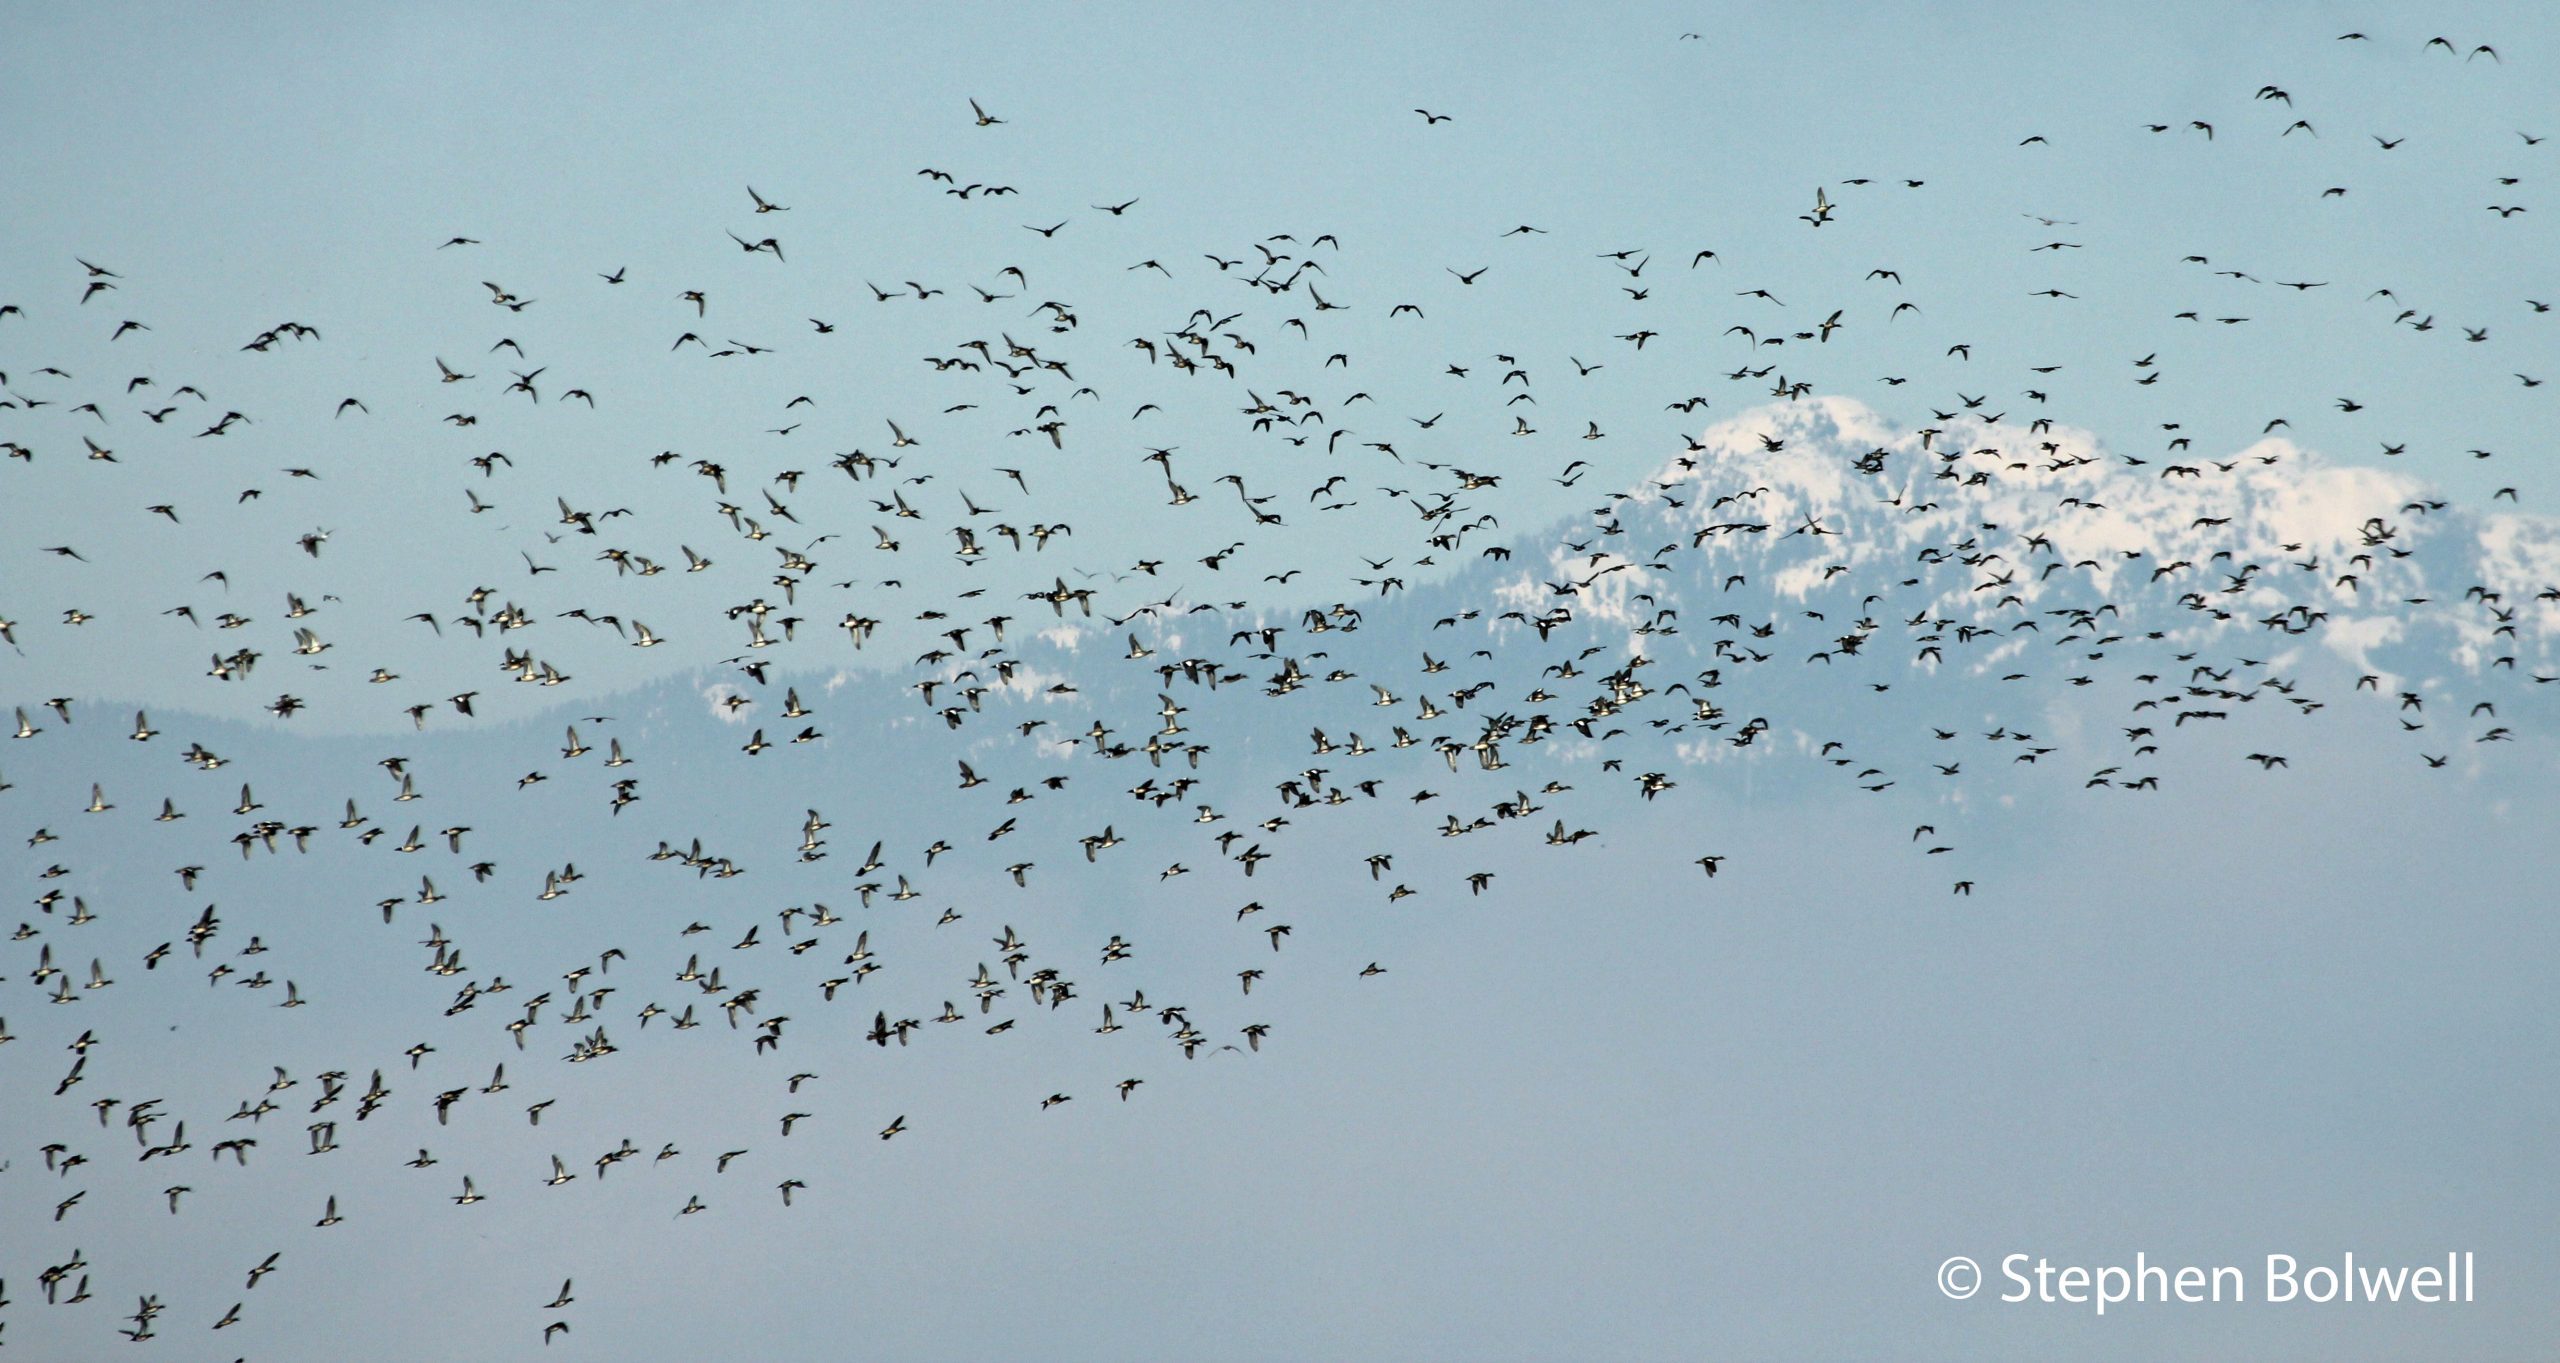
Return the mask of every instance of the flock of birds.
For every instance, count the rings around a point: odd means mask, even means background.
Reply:
[[[1136,335],[1087,323],[1130,308],[1069,302],[1033,259],[952,288],[903,279],[842,306],[945,308],[907,410],[845,416],[795,392],[730,453],[568,461],[484,447],[530,413],[600,412],[617,396],[530,336],[542,316],[642,293],[663,321],[634,351],[734,366],[862,329],[850,316],[807,316],[798,340],[745,340],[732,297],[600,261],[590,278],[505,282],[497,244],[458,233],[421,254],[488,311],[482,353],[415,356],[408,393],[309,393],[304,415],[351,427],[449,406],[435,430],[371,435],[419,450],[405,485],[469,590],[342,577],[365,543],[297,515],[341,469],[288,466],[205,502],[155,499],[155,470],[252,445],[280,414],[162,367],[208,360],[143,320],[159,286],[123,260],[13,274],[0,309],[0,472],[109,485],[130,514],[42,534],[14,493],[0,632],[15,697],[6,757],[48,773],[0,785],[24,916],[0,947],[0,1180],[43,1183],[49,1215],[6,1236],[0,1314],[73,1312],[130,1341],[253,1325],[262,1294],[364,1227],[366,1208],[323,1190],[242,1255],[236,1298],[164,1302],[145,1265],[92,1265],[79,1231],[111,1199],[182,1218],[259,1164],[339,1153],[404,1166],[451,1211],[659,1170],[666,1218],[800,1205],[825,1189],[820,1141],[968,1140],[918,1115],[830,1100],[830,1079],[867,1060],[1070,1028],[1094,1032],[1129,1072],[1100,1088],[1038,1085],[1024,1111],[1145,1103],[1147,1083],[1288,1042],[1273,987],[1305,958],[1382,989],[1394,966],[1360,949],[1362,915],[1496,892],[1507,855],[1605,856],[1608,800],[1673,801],[1717,761],[1800,761],[1871,796],[1928,800],[2073,762],[2069,785],[2110,795],[2160,792],[2163,749],[2211,751],[2225,722],[2367,702],[2407,736],[2413,778],[2508,741],[2552,671],[2542,648],[2560,585],[2430,581],[2413,564],[2440,499],[2382,508],[2335,545],[2281,539],[2265,501],[2297,455],[2279,440],[2219,458],[2166,420],[2160,449],[2110,450],[2045,414],[2071,375],[2041,364],[1923,401],[1929,424],[1873,437],[1813,373],[1840,330],[1899,326],[1935,360],[1971,364],[1972,341],[1935,335],[1891,264],[1866,265],[1852,295],[1782,299],[1709,248],[1581,247],[1606,324],[1485,347],[1428,328],[1453,291],[1500,289],[1506,260],[1569,249],[1524,222],[1430,280],[1360,281],[1353,245],[1318,231],[1138,259],[1123,272],[1186,300]],[[230,1109],[171,1102],[124,1019],[137,992],[212,989],[222,1009],[350,1007],[294,925],[343,910],[350,884],[380,885],[374,953],[415,963],[446,999],[408,1047],[307,1071],[236,1055]],[[551,1144],[568,1069],[673,1046],[694,1029],[773,1081],[725,1153],[630,1138],[565,1154]],[[1676,350],[1722,354],[1734,412],[1556,534],[1504,526],[1580,485],[1615,415],[1572,412],[1576,385]],[[64,695],[86,629],[133,627],[220,706],[249,691],[285,732],[361,706],[367,765],[238,763],[211,747],[224,723]],[[499,925],[574,897],[587,872],[486,851],[521,826],[662,871],[679,925],[641,937],[594,918],[530,944]],[[2376,667],[2327,687],[2293,645],[2352,612],[2438,619],[2469,666],[2436,692]],[[719,726],[624,721],[592,689],[522,706],[497,683],[572,687],[616,649],[664,647],[704,666]],[[1212,978],[1149,974],[1151,916],[1064,909],[1104,869],[1208,913]],[[733,223],[705,225],[706,251],[808,269],[789,203],[742,186]],[[2184,327],[2251,320],[2219,302],[2127,319],[2122,384],[2151,385],[2178,362]],[[1462,350],[1422,383],[1375,381],[1342,337],[1348,314]],[[2114,736],[2057,738],[2029,710],[1972,720],[2039,677],[2124,707]],[[2425,302],[2381,292],[2375,322],[2461,345],[2548,323],[2543,300],[2441,330]],[[24,583],[43,558],[55,583],[123,575],[178,599],[137,627],[81,595],[30,602]],[[509,709],[524,774],[484,789],[431,755]],[[713,809],[746,781],[807,793],[787,826],[669,826],[659,808]],[[1923,803],[1907,840],[1937,898],[1976,887],[1945,803]],[[1144,195],[1092,195],[1023,224],[1026,247],[1093,224],[1144,221]],[[1890,186],[1856,179],[1806,188],[1808,252]],[[1301,859],[1345,867],[1376,904],[1302,903],[1270,868]],[[2160,547],[2121,547],[2105,502],[2132,488],[2183,515]],[[251,572],[167,548],[204,521],[281,555]],[[341,321],[248,327],[249,364],[335,343]],[[96,330],[138,361],[129,375],[55,363],[44,338]],[[511,1162],[462,1167],[412,1138],[512,1129]],[[522,1304],[528,1340],[574,1342],[576,1280]],[[932,166],[906,192],[978,203],[1031,192]],[[1126,563],[1092,558],[1095,506],[1165,546]],[[660,753],[711,732],[737,751],[727,766],[665,778]],[[1916,731],[1876,732],[1854,705],[1890,692],[1941,715]],[[2268,137],[2317,136],[2310,97],[2267,85]],[[2267,301],[2378,284],[2225,273]],[[1357,559],[1307,561],[1329,517],[1365,513]],[[841,759],[875,741],[941,757],[848,779]],[[106,862],[151,866],[165,903],[99,893]],[[1681,852],[1700,904],[1737,849],[1706,840]],[[868,829],[910,802],[949,823],[910,846]],[[1413,841],[1500,847],[1442,880]],[[148,750],[147,776],[79,776],[122,745]],[[2047,218],[2021,248],[2036,262],[2084,249]],[[337,857],[327,878],[248,881],[303,857]],[[2178,119],[2147,131],[2231,139],[2232,122]],[[2519,170],[2490,209],[2514,218],[2535,182]],[[296,886],[291,904],[236,902],[249,883]],[[1707,395],[1663,392],[1676,419],[1702,422]],[[970,101],[970,127],[1003,138],[1018,125]],[[2292,760],[2272,746],[2227,756],[2273,773]],[[1415,109],[1427,137],[1465,114]]]

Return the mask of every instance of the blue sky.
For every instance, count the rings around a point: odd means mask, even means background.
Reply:
[[[240,26],[174,15],[148,26],[71,22],[21,51],[67,54],[13,73],[25,131],[6,151],[19,241],[50,256],[151,264],[81,311],[25,293],[61,341],[41,358],[76,374],[116,371],[141,343],[199,346],[282,458],[238,470],[196,448],[151,476],[191,505],[307,467],[344,486],[268,488],[256,511],[380,544],[348,584],[445,586],[404,480],[498,448],[570,476],[672,448],[772,470],[883,442],[891,418],[977,444],[1018,426],[986,415],[927,421],[951,390],[917,365],[976,325],[1057,297],[1079,305],[1087,336],[1173,327],[1223,259],[1276,231],[1351,244],[1321,258],[1345,304],[1281,371],[1313,385],[1329,353],[1353,355],[1382,410],[1354,434],[1415,447],[1405,423],[1451,404],[1444,368],[1517,351],[1539,375],[1599,362],[1558,420],[1601,421],[1609,442],[1571,447],[1610,486],[1649,470],[1685,427],[1657,402],[1703,392],[1729,412],[1760,393],[1710,379],[1754,358],[1732,326],[1804,328],[1842,309],[1838,339],[1784,371],[1921,425],[1964,393],[2022,409],[2029,386],[2138,456],[2183,435],[2201,449],[2240,449],[2274,419],[2333,458],[2399,467],[2446,491],[2486,501],[2537,437],[2533,313],[2548,225],[2485,211],[2541,154],[2522,140],[2554,92],[2523,28],[2498,61],[2453,59],[2361,17],[2149,9],[2043,30],[1963,7],[1886,15],[1789,9],[1582,19],[1525,9],[1492,26],[1338,15],[1236,19],[1081,10],[1013,15],[1010,38],[884,27],[924,18],[799,12],[758,27],[666,18],[645,37],[575,11],[380,16],[370,31],[331,11]],[[1148,488],[1145,424],[1099,444],[1121,412],[1090,410],[1072,429],[1113,478],[1072,477],[1088,567],[1136,558],[1102,501]],[[596,409],[507,412],[508,429],[416,429],[455,411],[431,364],[493,377],[550,363],[554,383],[597,393]],[[172,534],[208,568],[293,550],[211,511]],[[142,673],[137,601],[105,614],[72,652],[123,678]],[[751,381],[640,341],[687,332],[770,347]],[[83,479],[55,504],[76,518],[132,513],[122,486]],[[691,640],[590,665],[633,677],[705,661]],[[324,343],[247,357],[231,349],[283,319],[320,327]],[[1023,190],[1002,202],[951,200],[921,167]],[[1382,526],[1357,512],[1306,527],[1336,553]],[[977,78],[1020,114],[990,128],[961,117]],[[1653,256],[1647,309],[1599,252]],[[909,308],[874,302],[867,287],[917,279],[947,295]],[[778,234],[792,262],[736,252],[721,233]],[[70,562],[37,562],[43,589],[97,591]],[[1819,234],[1797,221],[1820,186],[1842,206]],[[1507,91],[1430,127],[1409,110]],[[484,279],[537,303],[521,315],[490,309]],[[1021,295],[964,319],[971,283]],[[996,441],[988,466],[1036,465],[1020,441]],[[1555,514],[1515,489],[1502,499],[1515,522]],[[381,723],[335,704],[309,716],[323,726]],[[2429,334],[2386,324],[2403,306],[2439,321]],[[497,503],[503,520],[546,508],[540,494]],[[1095,348],[1087,368],[1138,364],[1135,352]],[[2304,87],[2291,106],[2251,96],[2269,84]],[[2071,71],[2077,98],[2049,98],[2050,71]],[[747,212],[750,184],[793,213]],[[85,76],[105,63],[148,97]],[[694,288],[720,307],[688,326]],[[329,416],[350,395],[380,415]],[[2485,251],[2527,273],[2472,269]],[[1631,351],[1638,317],[1664,339]],[[154,330],[103,341],[128,316]],[[1466,434],[1509,429],[1488,410]],[[1447,274],[1491,267],[1482,288]]]
[[[1217,12],[1122,6],[844,10],[26,10],[0,63],[0,621],[0,682],[27,735],[0,745],[0,871],[25,897],[0,954],[0,1344],[83,1357],[150,1329],[260,1358],[330,1358],[358,1330],[398,1355],[1113,1357],[2505,1357],[2550,1334],[2547,844],[2560,549],[2541,457],[2554,398],[2551,22],[2532,8],[1704,5]],[[1944,1298],[1929,1276],[1948,1255],[2124,1262],[2479,1258],[2482,1299],[2462,1307],[2086,1309]],[[1013,934],[1075,993],[1052,1009],[1001,961]],[[873,1013],[920,1022],[910,1045],[867,1045]]]

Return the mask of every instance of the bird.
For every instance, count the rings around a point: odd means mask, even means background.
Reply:
[[[527,235],[522,184],[484,177],[489,242],[400,226],[358,290],[284,248],[370,240],[398,155],[339,166],[332,196],[185,196],[184,227],[122,215],[110,272],[34,223],[0,379],[20,621],[0,620],[21,683],[0,807],[31,883],[10,950],[40,1018],[7,1101],[103,1277],[155,1287],[196,1257],[315,1301],[330,1292],[257,1237],[315,1192],[351,1255],[436,1227],[375,1215],[416,1170],[465,1166],[456,1207],[542,1195],[621,1253],[575,1267],[598,1304],[642,1281],[699,1308],[716,1288],[660,1269],[693,1251],[647,1229],[688,1163],[765,1160],[777,1199],[724,1198],[721,1234],[772,1239],[782,1209],[817,1215],[842,1124],[932,1162],[1033,1142],[1007,1193],[1038,1207],[1086,1140],[1193,1135],[1198,1102],[1306,1102],[1325,1047],[1463,995],[1546,1028],[1534,1051],[1589,1039],[1607,964],[1752,932],[1761,876],[1791,876],[1817,899],[1920,888],[1958,915],[2012,913],[2029,842],[2061,882],[2218,802],[2246,809],[2249,855],[2285,870],[2346,787],[2271,773],[2461,772],[2425,793],[2459,823],[2493,790],[2528,820],[2553,620],[2536,472],[2497,431],[2533,423],[2543,304],[2520,294],[2538,141],[2453,95],[2531,54],[2489,31],[2285,61],[2278,133],[2209,99],[2148,108],[2102,79],[2074,89],[2086,149],[2155,209],[2238,164],[2269,211],[2352,197],[2396,224],[2392,249],[2238,223],[2201,256],[2164,212],[2081,224],[2029,210],[2086,188],[2072,148],[1977,115],[1906,114],[1995,194],[1909,163],[1722,197],[1711,248],[1587,192],[1566,227],[1529,225],[1575,178],[1497,134],[1555,121],[1554,92],[1508,81],[1506,108],[1425,140],[1341,138],[1394,112],[1222,84],[1214,115],[1253,133],[1171,183],[1142,155],[1102,176],[1050,143],[1120,135],[1092,106],[878,117],[834,178],[791,245],[734,229],[794,208],[685,174],[638,177],[608,205],[573,166]],[[781,85],[747,81],[677,140],[752,166]],[[1791,163],[1837,167],[1795,105],[1739,100],[1722,134]],[[2353,103],[2368,130],[2411,126],[2413,89],[2435,135],[2370,137],[2415,179],[2354,175],[2363,148],[2306,118]],[[517,151],[568,144],[501,79],[473,107]],[[2447,874],[2490,924],[2519,863],[2490,839]],[[829,260],[851,249],[903,267],[848,317]],[[1812,34],[1807,58],[1840,88],[1875,86],[1887,65]],[[78,155],[32,164],[31,202],[90,203]],[[1133,90],[1171,69],[1169,38],[1136,32],[1114,54]],[[1609,60],[1704,54],[1597,27],[1576,40]],[[109,65],[90,75],[141,119],[176,96]],[[2405,427],[2410,364],[2462,400]],[[1276,218],[1260,192],[1318,164],[1325,184]],[[223,1130],[193,1175],[143,1168],[191,1152],[182,1120]],[[1604,138],[1578,164],[1594,184],[1644,172]],[[595,252],[639,225],[647,290]],[[2166,872],[2136,857],[2082,897],[2096,904]],[[469,1334],[466,1317],[410,1312],[424,1351]],[[174,193],[163,166],[124,159],[121,194]],[[188,1217],[183,1242],[116,1219],[134,1205]],[[327,330],[250,311],[257,297],[306,299]],[[500,74],[559,55],[518,41],[479,54]],[[623,95],[573,80],[597,126],[620,126]],[[485,378],[440,359],[458,345],[515,353]],[[1598,80],[1574,95],[1604,124],[1633,89]],[[447,1154],[380,1141],[433,1113]],[[2280,22],[2260,36],[2295,57],[2330,38]],[[2364,781],[2355,808],[2384,822],[2405,790]],[[302,1124],[309,1157],[279,1161],[268,1120]],[[573,1280],[562,1281],[542,1340],[568,1343]],[[1664,1048],[1641,1029],[1606,1034],[1630,1064]],[[1943,35],[1915,30],[1906,64],[1944,65]],[[290,79],[259,87],[277,111],[317,108]],[[959,1222],[926,1220],[899,1243],[930,1254]],[[86,697],[131,696],[132,724],[97,721]],[[1100,1075],[1119,1101],[1056,1116]],[[1575,912],[1565,967],[1539,925]],[[2493,177],[2488,206],[2434,180]],[[527,1125],[476,1100],[516,1090]]]

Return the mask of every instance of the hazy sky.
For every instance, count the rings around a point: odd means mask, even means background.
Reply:
[[[82,433],[122,447],[123,477],[47,480],[62,523],[130,524],[144,504],[178,503],[183,525],[151,524],[158,550],[251,592],[289,573],[300,533],[327,528],[359,630],[496,585],[446,552],[464,534],[502,561],[552,515],[548,483],[617,474],[596,510],[691,495],[693,482],[643,462],[666,449],[764,474],[887,446],[896,419],[939,458],[971,452],[964,492],[991,504],[1005,468],[1054,467],[1061,452],[991,403],[970,382],[921,365],[983,330],[1038,341],[1052,299],[1079,310],[1078,399],[1059,393],[1079,467],[1039,489],[1090,571],[1152,554],[1119,503],[1153,493],[1143,453],[1234,398],[1226,382],[1155,385],[1164,416],[1126,423],[1144,358],[1121,338],[1162,334],[1197,305],[1275,329],[1306,302],[1241,286],[1260,237],[1293,234],[1343,307],[1264,349],[1272,386],[1375,397],[1349,436],[1439,458],[1512,427],[1513,409],[1459,402],[1446,364],[1577,381],[1553,424],[1600,421],[1587,486],[1623,486],[1697,422],[1662,405],[1698,393],[1730,412],[1766,393],[1714,379],[1753,357],[1734,327],[1808,329],[1837,307],[1844,324],[1817,355],[1771,350],[1781,376],[1874,401],[1915,428],[1965,394],[2062,415],[2144,456],[2180,437],[2227,455],[2281,416],[2293,439],[2343,460],[2390,466],[2484,503],[2538,436],[2537,333],[2521,299],[2554,291],[2512,271],[2555,254],[2544,217],[2486,212],[2527,194],[2554,82],[2521,15],[2498,60],[2453,58],[2364,15],[2155,6],[2058,25],[1996,10],[1778,7],[1609,13],[1188,15],[1077,6],[958,34],[917,12],[793,11],[761,23],[443,8],[376,17],[38,11],[10,60],[13,345],[18,391],[46,399],[44,367],[220,390],[259,438],[195,441],[139,421],[51,424],[14,439],[79,454]],[[137,700],[191,583],[35,558],[24,589],[100,616],[45,665]],[[582,658],[587,679],[658,676],[725,655],[739,637],[668,632],[673,647]],[[541,486],[468,517],[451,473],[495,449]],[[1399,525],[1375,502],[1292,529],[1335,557]],[[1517,524],[1556,514],[1548,487],[1514,479],[1490,504]],[[399,722],[349,695],[306,716],[313,728]],[[1167,521],[1203,554],[1235,537],[1202,515]],[[256,354],[236,348],[288,319],[322,335]],[[124,277],[83,307],[79,256]],[[772,351],[713,363],[683,333]],[[1230,449],[1189,442],[1201,494]],[[1282,595],[1321,605],[1342,585],[1313,574]],[[1819,232],[1799,221],[1820,186],[1841,206]],[[541,407],[494,389],[540,366]],[[739,251],[723,233],[781,241],[788,262]],[[1632,279],[1596,255],[1633,248],[1653,265]],[[484,280],[537,303],[520,314],[492,308]],[[2437,321],[2431,333],[2380,325],[2405,306]],[[436,384],[438,357],[496,386]],[[1018,187],[1016,196],[952,198],[971,182]],[[875,303],[913,280],[942,296]],[[1253,577],[1286,566],[1253,544]],[[791,212],[754,214],[749,185]],[[976,127],[970,97],[1008,121]],[[146,472],[135,446],[169,436]]]
[[[2551,1335],[2551,842],[2560,530],[2548,514],[2560,53],[2534,7],[1657,5],[1615,7],[780,9],[750,17],[596,7],[20,7],[0,59],[0,691],[0,872],[22,898],[0,952],[0,1340],[36,1357],[97,1357],[139,1334],[228,1357],[598,1357],[1801,1358],[2516,1357]],[[2247,1304],[2002,1303],[2004,1255],[2125,1266],[2243,1266]],[[2264,1304],[2264,1263],[2421,1265],[2472,1252],[2475,1302]],[[1953,1255],[1984,1269],[1981,1295],[1951,1301],[1934,1274]]]

